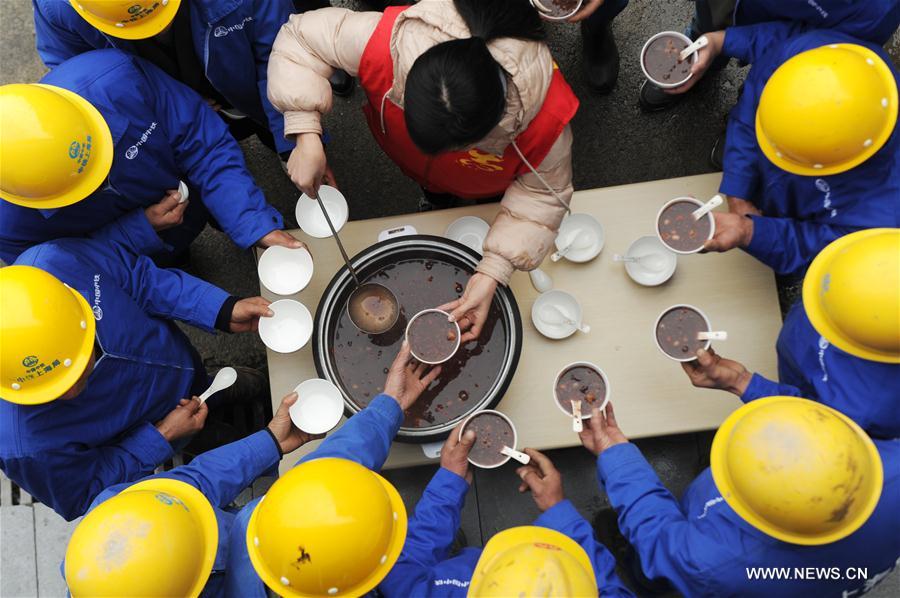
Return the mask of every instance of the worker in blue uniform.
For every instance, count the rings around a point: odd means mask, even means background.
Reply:
[[[147,256],[138,256],[116,243],[71,238],[48,242],[25,251],[14,265],[0,269],[0,469],[17,484],[68,520],[81,516],[104,488],[144,477],[173,455],[173,443],[183,444],[204,426],[209,407],[190,398],[201,393],[210,382],[200,357],[173,320],[178,319],[207,331],[252,331],[260,318],[270,315],[269,302],[261,297],[241,299],[181,271],[160,269]],[[256,397],[229,397],[229,389],[210,401],[251,400]],[[234,392],[247,387],[239,377]]]
[[[143,479],[138,482],[116,484],[105,489],[94,499],[86,515],[74,530],[67,547],[63,568],[70,596],[170,596],[223,595],[228,533],[236,515],[228,506],[256,479],[276,466],[281,458],[318,436],[310,435],[293,426],[288,409],[299,399],[295,392],[283,399],[276,414],[266,428],[243,439],[203,453],[188,464]]]
[[[144,58],[201,95],[217,111],[238,141],[255,133],[260,141],[286,161],[295,144],[284,137],[283,119],[270,103],[266,94],[268,61],[276,34],[294,11],[304,11],[329,6],[327,0],[235,0],[228,2],[213,0],[172,0],[161,4],[156,0],[137,0],[127,3],[111,3],[107,0],[32,0],[37,50],[45,65],[52,69],[70,58],[93,49],[116,48]],[[338,71],[330,78],[334,95],[347,96],[353,91],[353,80],[345,71]],[[139,19],[132,17],[136,13],[145,15]]]
[[[850,2],[843,0],[784,1],[780,0],[695,0],[695,16],[686,33],[691,39],[697,40],[701,35],[721,32],[732,27],[741,27],[776,21],[790,23],[805,29],[830,29],[842,32],[859,39],[884,45],[900,25],[900,3],[896,0],[862,0]],[[698,62],[692,67],[694,76],[680,88],[664,90],[646,81],[640,89],[640,105],[645,111],[654,112],[668,109],[679,101],[685,92],[691,89],[710,67],[717,69],[724,67],[731,55],[715,57],[701,49]],[[713,149],[712,161],[717,168],[721,169],[721,146]]]
[[[431,368],[411,360],[409,346],[404,343],[388,374],[383,392],[277,481],[264,497],[252,501],[239,512],[229,533],[225,595],[242,598],[267,597],[266,587],[280,596],[293,597],[328,596],[349,597],[363,596],[377,585],[399,557],[406,536],[407,516],[402,500],[394,487],[377,473],[387,459],[391,444],[404,418],[404,414],[440,374],[441,366]]]
[[[221,121],[197,94],[142,59],[111,49],[84,53],[55,68],[37,84],[16,84],[0,87],[0,158],[5,166],[0,173],[0,257],[9,264],[26,248],[53,238],[92,235],[125,243],[139,253],[156,256],[181,253],[209,222],[215,223],[241,247],[280,245],[298,247],[303,245],[284,231],[281,214],[268,204],[247,170],[241,150]],[[191,196],[185,199],[178,191],[180,180],[187,184]]]
[[[468,458],[470,449],[477,440],[474,431],[469,430],[460,438],[461,425],[450,434],[441,451],[441,466],[426,488],[410,521],[405,546],[397,563],[378,588],[386,598],[414,596],[591,596],[633,596],[615,574],[615,560],[605,546],[596,540],[592,526],[563,495],[562,477],[548,457],[533,449],[525,449],[532,462],[516,470],[521,479],[520,491],[530,490],[535,503],[542,512],[532,526],[521,526],[501,531],[490,539],[483,549],[468,547],[451,557],[450,549],[460,524],[460,515],[472,478]]]
[[[746,403],[764,396],[789,395],[817,400],[847,415],[875,438],[900,438],[900,229],[865,229],[843,237],[832,243],[815,258],[803,282],[802,301],[793,307],[787,316],[777,342],[779,382],[771,381],[757,373],[751,373],[740,363],[719,356],[712,351],[700,351],[697,360],[681,364],[695,386],[730,391]]]
[[[709,467],[688,487],[680,501],[669,492],[636,446],[630,443],[619,428],[610,405],[603,412],[595,408],[580,440],[597,458],[597,474],[618,516],[619,529],[638,554],[643,572],[650,579],[666,579],[684,596],[854,596],[864,593],[888,575],[900,558],[900,536],[897,532],[900,507],[900,439],[873,440],[849,418],[825,405],[797,397],[765,397],[743,405],[724,420],[713,441]]]

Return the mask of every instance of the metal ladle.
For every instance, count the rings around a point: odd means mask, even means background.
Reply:
[[[362,332],[375,335],[384,333],[391,329],[397,321],[400,312],[399,303],[393,292],[382,284],[370,282],[361,285],[357,273],[352,265],[321,198],[317,194],[316,199],[340,251],[342,257],[354,281],[355,287],[348,300],[346,308],[351,322]]]

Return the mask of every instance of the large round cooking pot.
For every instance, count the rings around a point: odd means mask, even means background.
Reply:
[[[313,354],[318,375],[334,383],[343,393],[347,415],[358,412],[383,389],[388,368],[401,347],[407,321],[421,309],[432,308],[459,297],[480,259],[478,254],[465,246],[445,238],[423,235],[410,235],[379,242],[350,259],[363,283],[370,280],[388,286],[400,300],[401,314],[396,325],[384,335],[366,335],[353,327],[346,310],[347,299],[355,286],[346,266],[338,271],[324,292],[317,310],[313,338]],[[511,291],[499,286],[489,316],[479,340],[463,346],[445,365],[439,378],[408,412],[398,434],[398,440],[409,442],[431,442],[445,437],[457,424],[474,411],[494,407],[506,391],[518,364],[522,342],[522,325],[518,307]]]

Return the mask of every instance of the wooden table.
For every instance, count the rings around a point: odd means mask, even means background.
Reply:
[[[709,174],[576,192],[572,203],[573,211],[593,214],[604,226],[607,240],[600,256],[588,264],[545,261],[543,268],[553,278],[554,287],[574,294],[584,306],[584,318],[593,331],[556,342],[539,335],[531,321],[531,307],[538,294],[532,287],[527,273],[517,272],[510,283],[522,313],[524,336],[521,359],[511,385],[497,408],[511,417],[517,426],[520,445],[547,450],[579,444],[569,421],[553,403],[552,387],[556,374],[565,364],[581,360],[592,361],[604,369],[610,380],[610,393],[621,429],[633,438],[715,429],[740,402],[733,394],[693,388],[678,363],[663,356],[654,343],[652,327],[661,310],[675,303],[691,303],[705,310],[715,329],[728,331],[730,340],[716,343],[717,351],[772,379],[776,376],[775,340],[782,324],[773,272],[738,249],[724,254],[679,256],[675,277],[660,287],[650,288],[637,285],[626,274],[623,265],[612,260],[613,253],[624,253],[633,239],[653,233],[656,213],[666,200],[685,195],[707,198],[715,194],[721,175]],[[493,204],[347,223],[340,235],[351,256],[374,243],[380,231],[410,223],[422,234],[442,235],[448,224],[462,215],[475,215],[491,222],[499,206]],[[300,382],[316,376],[310,344],[294,354],[280,354],[267,349],[273,407]],[[315,258],[315,273],[307,289],[292,297],[304,303],[313,312],[325,287],[343,263],[332,239],[310,239],[300,230],[291,233],[308,243]],[[395,443],[386,468],[432,463],[417,445]],[[313,442],[282,460],[282,472],[318,444]],[[262,295],[271,300],[281,299],[261,285]]]

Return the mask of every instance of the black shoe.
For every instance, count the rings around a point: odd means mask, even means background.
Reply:
[[[349,97],[353,93],[355,84],[354,79],[346,71],[338,69],[329,77],[329,82],[330,82],[333,94],[342,97]]]
[[[683,94],[670,94],[666,93],[658,86],[645,79],[640,88],[639,95],[639,102],[641,110],[648,113],[663,111],[669,109],[681,100]]]
[[[722,131],[716,139],[709,156],[709,160],[710,164],[716,171],[723,171],[724,152],[726,137],[725,131]]]
[[[587,25],[587,21],[583,21],[581,27],[583,51],[583,63],[587,86],[593,91],[600,94],[607,94],[611,92],[615,85],[619,72],[619,54],[613,33],[609,23],[605,23],[601,26],[591,27]]]

